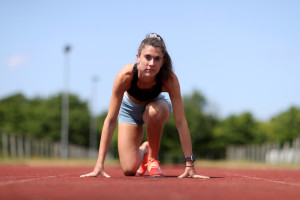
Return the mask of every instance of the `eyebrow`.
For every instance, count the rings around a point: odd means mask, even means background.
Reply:
[[[154,58],[163,58],[160,56],[154,56]],[[149,54],[145,54],[145,56],[148,56],[153,57],[153,56]]]

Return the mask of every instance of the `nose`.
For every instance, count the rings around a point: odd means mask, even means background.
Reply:
[[[152,59],[149,61],[149,65],[154,65],[154,59]]]

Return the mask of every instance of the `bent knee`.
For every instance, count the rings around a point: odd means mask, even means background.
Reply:
[[[138,168],[139,167],[137,163],[135,164],[131,163],[133,164],[128,164],[127,162],[127,165],[120,166],[122,167],[122,170],[125,176],[135,176],[136,174],[136,172]]]
[[[127,176],[135,176],[136,174],[136,170],[135,170],[129,169],[131,170],[123,170],[124,175]]]
[[[151,118],[161,120],[163,117],[163,109],[159,107],[149,106],[147,112],[148,110],[148,118]]]
[[[168,120],[169,116],[169,108],[167,107],[155,105],[149,105],[148,107],[147,105],[146,111],[143,116],[146,121],[150,120],[152,121],[156,121],[157,123],[161,122],[164,123]]]

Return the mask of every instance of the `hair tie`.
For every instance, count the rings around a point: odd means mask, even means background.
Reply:
[[[158,34],[153,33],[149,34],[148,38],[149,37],[150,38],[155,38],[161,41],[161,38],[157,35]]]

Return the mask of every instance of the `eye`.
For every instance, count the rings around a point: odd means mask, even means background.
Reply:
[[[151,56],[149,55],[145,55],[146,60],[150,60],[151,58]]]
[[[155,61],[160,61],[160,57],[155,57]]]

